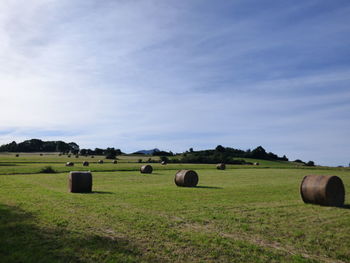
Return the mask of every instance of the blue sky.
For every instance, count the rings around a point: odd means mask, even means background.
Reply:
[[[242,149],[254,148],[259,145],[280,155],[286,154],[290,159],[314,160],[317,164],[332,165],[347,165],[350,161],[350,4],[349,0],[307,1],[182,1],[150,0],[146,1],[48,0],[1,0],[0,8],[0,143],[34,138],[75,141],[82,147],[116,147],[128,152],[155,147],[180,153],[188,148],[201,149],[212,148],[219,144]]]

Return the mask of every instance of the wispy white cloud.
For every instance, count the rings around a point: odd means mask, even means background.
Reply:
[[[326,164],[346,163],[349,153],[346,132],[349,128],[350,66],[343,58],[349,54],[349,44],[346,10],[350,10],[350,4],[324,6],[315,1],[306,1],[285,5],[267,3],[264,8],[243,1],[211,3],[204,1],[183,2],[163,1],[83,1],[6,0],[0,2],[0,112],[0,143],[37,137],[75,141],[84,147],[98,147],[115,146],[127,151],[157,147],[180,152],[190,147],[205,148],[221,144],[234,147],[251,148],[261,144],[269,150],[295,158],[310,159]],[[335,159],[328,158],[330,148]]]

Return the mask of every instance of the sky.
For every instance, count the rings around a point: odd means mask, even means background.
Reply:
[[[0,144],[31,139],[75,141],[81,148],[116,147],[125,152],[155,148],[183,152],[191,147],[195,150],[214,148],[219,145],[247,150],[261,145],[268,151],[294,159],[312,160],[321,165],[349,165],[350,158],[350,0],[298,0],[294,1],[228,0],[211,1],[207,0],[179,1],[161,0],[0,0]]]

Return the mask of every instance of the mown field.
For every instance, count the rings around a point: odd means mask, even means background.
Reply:
[[[337,175],[343,180],[348,194],[350,189],[350,170],[346,168],[335,168],[319,167],[307,168],[298,166],[294,163],[261,161],[259,166],[229,165],[225,171],[216,170],[215,165],[203,164],[171,164],[164,166],[153,164],[154,172],[150,175],[141,175],[138,170],[141,164],[137,163],[139,156],[120,156],[117,165],[108,160],[103,164],[97,163],[101,156],[79,158],[54,155],[22,154],[18,156],[2,154],[0,158],[0,262],[350,262],[350,198],[346,197],[345,207],[339,208],[304,204],[300,197],[299,188],[302,177],[309,174]],[[68,192],[67,175],[69,170],[93,170],[93,194],[73,194]],[[199,183],[197,188],[186,188],[176,187],[173,180],[176,170],[186,168],[195,169],[199,175]],[[47,174],[38,172],[48,164],[59,173]],[[64,167],[66,161],[75,161],[75,167]],[[89,167],[82,167],[83,160],[92,162]]]

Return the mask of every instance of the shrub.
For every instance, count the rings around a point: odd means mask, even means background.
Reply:
[[[305,165],[308,166],[315,166],[314,162],[312,161],[307,162]]]
[[[43,168],[38,172],[41,173],[54,173],[58,172],[51,167],[51,166],[47,166]]]

